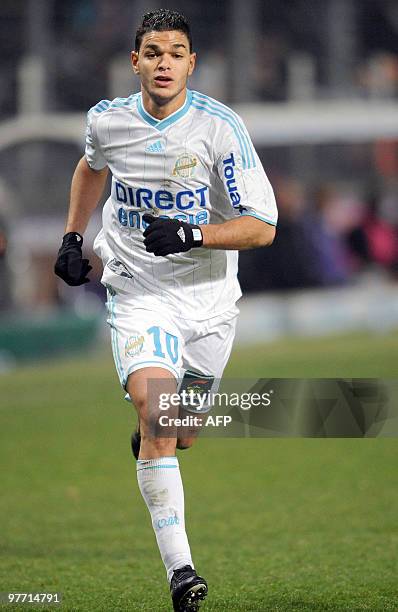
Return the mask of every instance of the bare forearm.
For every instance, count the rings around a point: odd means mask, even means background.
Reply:
[[[72,232],[77,232],[83,234],[87,226],[92,213],[96,207],[102,195],[106,181],[108,172],[108,168],[98,171],[92,170],[89,166],[84,156],[79,162],[77,166],[72,179],[69,211],[65,231],[65,233]]]
[[[207,248],[231,250],[243,250],[271,245],[275,236],[275,227],[253,217],[245,216],[219,224],[201,225],[203,240],[203,246]]]

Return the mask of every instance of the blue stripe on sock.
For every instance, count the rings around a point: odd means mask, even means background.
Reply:
[[[177,462],[178,462],[177,458],[174,454],[174,456],[163,456],[159,458],[153,459],[144,459],[138,460],[138,462],[143,463],[147,463],[151,461],[160,461],[166,459],[173,459]]]
[[[148,466],[140,468],[137,467],[137,471],[140,471],[148,469],[155,469],[172,468],[176,468],[179,466],[175,465],[165,465],[161,464],[161,465],[152,466]]]

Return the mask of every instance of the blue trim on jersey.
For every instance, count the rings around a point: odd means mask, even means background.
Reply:
[[[162,120],[159,120],[151,116],[145,109],[142,103],[142,96],[143,95],[139,94],[137,100],[137,109],[141,117],[150,125],[158,130],[162,131],[171,125],[176,122],[185,115],[188,111],[191,105],[192,99],[192,92],[189,90],[187,90],[186,100],[183,106],[178,110],[174,113]]]
[[[253,168],[256,166],[254,150],[247,132],[238,115],[226,106],[207,96],[193,90],[193,105],[200,110],[204,110],[212,115],[218,116],[228,122],[228,123],[233,129],[239,143],[242,155],[244,167],[246,169]]]
[[[246,156],[247,151],[245,146],[236,127],[229,119],[229,118],[219,112],[214,112],[209,109],[206,105],[206,103],[203,105],[198,104],[193,101],[192,106],[198,110],[202,110],[206,112],[211,115],[216,116],[220,118],[225,120],[230,126],[233,130],[238,141],[242,157],[243,165],[243,169],[248,169],[248,164]]]
[[[110,108],[119,108],[126,107],[130,106],[133,101],[137,98],[139,94],[135,93],[137,94],[131,94],[129,97],[125,98],[115,98],[112,102],[110,106]]]
[[[271,225],[276,227],[277,223],[263,217],[256,213],[252,212],[244,212],[240,214],[242,215],[240,216],[250,216],[258,219]]]
[[[142,118],[153,127],[157,126],[159,124],[159,120],[154,118],[148,113],[146,111],[143,106],[142,101],[142,96],[140,95],[137,100],[137,109]]]
[[[93,111],[94,112],[103,112],[103,111],[108,109],[111,103],[111,101],[107,100],[102,100],[99,102],[89,110],[89,112]]]
[[[111,108],[117,108],[128,107],[132,104],[139,94],[133,94],[126,98],[116,98],[112,101],[108,100],[102,100],[90,109],[89,112],[97,112],[101,113]]]

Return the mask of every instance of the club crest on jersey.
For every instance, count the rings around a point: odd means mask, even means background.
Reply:
[[[131,357],[135,357],[141,353],[143,349],[144,345],[144,336],[136,334],[131,336],[126,340],[125,347],[125,355]]]
[[[197,158],[192,155],[186,153],[179,156],[176,160],[172,174],[174,176],[178,176],[182,178],[190,178],[194,175],[197,164]]]

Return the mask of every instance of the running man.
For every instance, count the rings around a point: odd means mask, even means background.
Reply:
[[[272,244],[275,234],[277,212],[274,194],[246,129],[240,117],[225,105],[203,94],[187,89],[187,80],[194,70],[196,55],[193,51],[189,24],[184,16],[174,11],[160,9],[146,14],[136,34],[135,47],[131,55],[132,69],[141,80],[141,91],[128,97],[101,101],[88,112],[85,154],[79,162],[72,180],[70,205],[65,233],[55,266],[55,273],[72,287],[88,282],[89,262],[82,257],[83,234],[103,192],[109,170],[112,176],[111,192],[103,210],[103,226],[94,243],[94,250],[101,257],[104,267],[102,282],[108,290],[107,308],[115,363],[121,384],[132,400],[138,413],[139,428],[131,440],[136,457],[138,486],[150,513],[161,556],[165,566],[175,612],[195,611],[207,593],[207,582],[195,572],[185,527],[184,496],[176,448],[189,448],[195,436],[154,437],[147,391],[150,381],[156,380],[165,392],[175,393],[179,382],[189,377],[204,380],[214,392],[230,355],[238,312],[236,302],[241,295],[237,277],[238,251]]]

